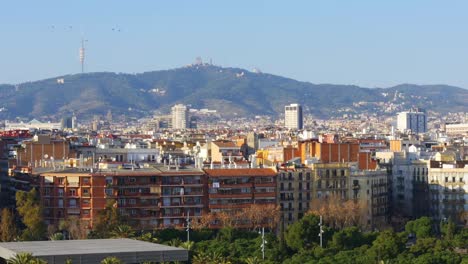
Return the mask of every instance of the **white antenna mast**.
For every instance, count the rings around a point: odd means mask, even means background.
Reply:
[[[81,65],[81,73],[84,73],[84,69],[85,53],[85,49],[84,44],[86,40],[82,38],[81,43],[81,48],[79,50],[79,57]]]

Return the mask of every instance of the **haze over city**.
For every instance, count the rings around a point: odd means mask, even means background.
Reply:
[[[98,72],[107,71],[133,73],[174,68],[191,63],[195,57],[200,56],[207,60],[211,59],[217,65],[250,69],[258,68],[262,71],[314,83],[352,84],[367,87],[386,87],[404,83],[427,84],[446,84],[468,88],[468,79],[464,71],[468,66],[468,19],[466,12],[468,5],[466,1],[362,1],[355,1],[241,1],[224,2],[216,1],[143,1],[138,3],[127,1],[78,1],[74,2],[52,1],[10,1],[3,3],[0,12],[0,31],[2,35],[0,74],[0,82],[13,84],[80,72],[78,52],[82,38],[87,39],[85,72]]]

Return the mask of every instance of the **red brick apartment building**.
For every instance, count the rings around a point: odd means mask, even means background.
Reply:
[[[276,172],[272,169],[208,169],[204,171],[195,169],[177,169],[164,166],[136,169],[119,169],[96,172],[84,171],[74,168],[40,173],[40,191],[42,204],[44,208],[45,219],[48,224],[57,224],[62,220],[73,215],[86,222],[88,227],[92,228],[93,220],[108,202],[114,203],[122,215],[127,216],[131,225],[138,228],[147,229],[173,227],[181,227],[185,225],[188,215],[192,220],[210,212],[215,212],[238,210],[249,207],[254,204],[267,205],[276,205],[277,185]]]
[[[255,204],[266,205],[276,205],[276,197],[277,173],[272,169],[259,168],[255,169],[205,169],[208,180],[208,197],[209,203],[208,208],[211,213],[226,212],[230,213],[247,208]]]
[[[124,169],[94,173],[88,172],[81,172],[76,169],[69,169],[57,172],[46,172],[40,174],[40,191],[42,203],[44,207],[45,219],[49,224],[58,224],[60,220],[71,216],[75,216],[87,222],[89,227],[92,227],[92,222],[100,210],[104,209],[109,200],[115,203],[121,214],[127,216],[133,226],[141,228],[158,228],[174,226],[183,226],[189,214],[191,218],[201,216],[206,207],[206,178],[204,172],[200,170],[168,169],[164,167],[129,170]]]

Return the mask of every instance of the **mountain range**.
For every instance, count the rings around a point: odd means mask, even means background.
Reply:
[[[278,115],[284,112],[284,105],[291,103],[301,103],[304,107],[304,113],[323,118],[364,113],[379,115],[393,115],[397,112],[417,107],[440,113],[455,112],[468,112],[468,90],[446,85],[424,85],[404,84],[388,88],[366,88],[350,85],[316,84],[302,82],[279,76],[236,68],[225,68],[205,64],[182,67],[175,69],[132,74],[101,72],[69,75],[15,85],[0,85],[0,118],[12,120],[16,117],[37,118],[59,118],[72,112],[83,118],[106,114],[110,109],[113,113],[139,117],[151,114],[155,111],[167,112],[171,106],[177,103],[189,104],[193,108],[204,108],[213,109],[226,116]]]

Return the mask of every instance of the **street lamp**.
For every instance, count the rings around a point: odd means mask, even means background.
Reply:
[[[263,226],[261,231],[258,232],[262,235],[262,242],[260,248],[261,246],[262,256],[262,260],[266,259],[265,258],[265,246],[267,243],[265,240],[265,235],[264,228]]]

